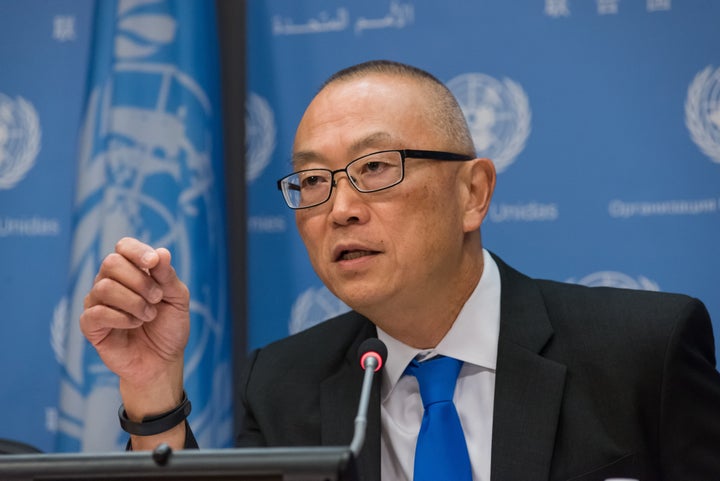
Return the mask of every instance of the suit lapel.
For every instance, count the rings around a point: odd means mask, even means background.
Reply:
[[[365,319],[365,323],[360,330],[356,339],[352,342],[340,367],[320,384],[321,429],[322,445],[337,446],[349,445],[353,436],[355,419],[361,392],[363,373],[359,366],[357,358],[357,349],[364,339],[377,336],[375,326]],[[376,375],[371,393],[370,404],[367,415],[367,430],[364,445],[356,462],[360,479],[380,479],[380,376]]]
[[[495,257],[500,271],[502,287],[501,302],[501,323],[499,340],[493,421],[493,435],[491,465],[491,479],[504,481],[537,480],[548,480],[565,381],[565,366],[545,358],[539,354],[552,336],[552,329],[544,304],[541,292],[532,280],[514,270]]]

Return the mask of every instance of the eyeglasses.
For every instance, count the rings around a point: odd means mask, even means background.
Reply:
[[[292,209],[302,209],[316,206],[324,203],[329,200],[333,188],[336,184],[335,177],[337,173],[344,172],[350,182],[356,190],[362,193],[374,192],[390,188],[400,183],[404,178],[404,165],[406,158],[427,159],[449,161],[467,161],[475,158],[471,156],[447,152],[422,150],[385,150],[368,154],[353,160],[343,169],[332,170],[320,168],[297,171],[284,177],[277,181],[278,189],[282,191],[286,203]]]

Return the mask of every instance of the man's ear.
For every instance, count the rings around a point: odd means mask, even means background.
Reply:
[[[488,211],[495,186],[496,178],[496,173],[494,165],[490,159],[484,158],[479,158],[469,162],[467,176],[468,197],[465,201],[463,223],[465,232],[470,232],[479,229]]]

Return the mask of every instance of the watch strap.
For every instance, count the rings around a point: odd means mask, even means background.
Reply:
[[[157,415],[149,416],[144,417],[141,422],[130,421],[124,407],[121,403],[118,413],[120,424],[123,430],[131,434],[143,436],[147,436],[159,434],[168,431],[182,422],[187,418],[191,411],[191,404],[185,392],[183,395],[183,399],[180,404],[171,410]]]

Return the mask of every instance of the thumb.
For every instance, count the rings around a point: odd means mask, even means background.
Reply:
[[[159,259],[157,264],[153,268],[149,270],[150,274],[159,285],[163,292],[163,298],[167,300],[172,299],[180,301],[189,298],[189,292],[187,288],[177,275],[176,271],[172,265],[172,261],[171,254],[167,248],[159,248],[155,250]]]

